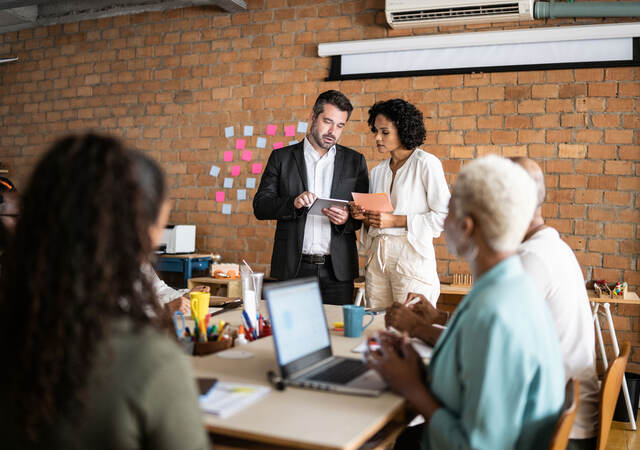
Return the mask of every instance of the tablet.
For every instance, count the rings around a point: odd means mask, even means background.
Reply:
[[[328,208],[332,206],[343,206],[348,208],[349,201],[345,200],[325,198],[320,198],[318,197],[309,209],[308,214],[313,215],[324,216],[321,209]]]

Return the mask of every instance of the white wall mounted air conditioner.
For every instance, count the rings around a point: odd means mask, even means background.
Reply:
[[[463,24],[489,22],[533,20],[533,6],[534,0],[487,0],[483,1],[473,0],[385,0],[385,12],[387,21],[392,28],[405,28],[421,26],[458,25]]]

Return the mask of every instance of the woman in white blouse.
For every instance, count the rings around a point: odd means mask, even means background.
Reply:
[[[367,254],[367,262],[365,270],[367,299],[371,307],[386,307],[395,302],[404,302],[409,292],[422,294],[435,306],[440,290],[433,240],[440,235],[447,214],[450,195],[440,160],[435,156],[418,148],[423,143],[426,136],[422,113],[414,106],[400,98],[375,103],[369,111],[368,123],[374,135],[379,153],[388,153],[390,157],[371,170],[370,193],[388,193],[394,208],[393,213],[363,210],[354,204],[350,209],[354,217],[362,220],[361,241]]]

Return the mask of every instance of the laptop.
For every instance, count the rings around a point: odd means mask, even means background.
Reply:
[[[350,394],[376,396],[386,389],[386,384],[376,371],[370,369],[361,359],[333,356],[330,337],[317,278],[303,278],[290,281],[275,283],[265,286],[264,291],[268,307],[276,353],[281,376],[287,385]]]

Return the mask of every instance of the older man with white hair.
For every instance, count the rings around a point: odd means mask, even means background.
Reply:
[[[564,373],[558,341],[548,308],[530,277],[526,275],[516,251],[527,229],[536,206],[535,185],[523,169],[505,158],[490,156],[467,163],[460,172],[452,192],[445,228],[447,245],[451,252],[466,259],[476,280],[469,294],[463,299],[434,348],[425,383],[420,359],[405,339],[383,333],[380,353],[370,352],[369,360],[395,391],[404,396],[425,420],[422,430],[408,431],[396,444],[396,448],[416,448],[418,438],[422,449],[472,448],[477,449],[538,449],[547,448],[564,399]]]
[[[572,250],[560,237],[555,229],[545,224],[542,214],[542,207],[545,197],[545,185],[543,173],[537,163],[527,158],[514,158],[513,161],[523,167],[536,183],[537,193],[537,206],[532,220],[518,252],[525,270],[532,278],[541,291],[550,309],[555,325],[562,351],[566,378],[576,378],[580,383],[580,401],[567,449],[572,450],[585,449],[595,449],[597,444],[599,385],[595,368],[594,326],[583,274]]]

